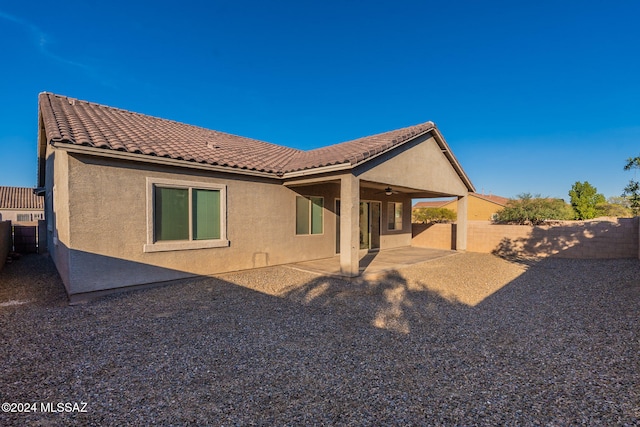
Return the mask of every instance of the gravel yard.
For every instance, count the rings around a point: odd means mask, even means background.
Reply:
[[[48,257],[33,255],[6,265],[0,273],[0,335],[2,346],[0,390],[2,402],[35,403],[36,413],[0,413],[0,425],[231,425],[607,425],[640,425],[640,260],[575,260],[549,259],[514,263],[486,254],[465,253],[443,258],[351,283],[280,267],[182,281],[169,286],[112,295],[82,305],[68,306],[61,281]],[[45,412],[59,402],[86,403],[86,412]]]

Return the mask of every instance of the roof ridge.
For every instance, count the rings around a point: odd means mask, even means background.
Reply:
[[[129,114],[138,117],[142,117],[169,123],[201,130],[208,132],[212,132],[262,143],[298,151],[302,150],[258,139],[235,134],[233,133],[212,129],[197,125],[187,123],[172,119],[165,118],[149,114],[137,112],[121,108],[99,103],[57,94],[45,91],[40,93],[40,95],[47,95],[70,101],[70,105],[75,106],[75,102],[81,103],[118,112]]]
[[[428,121],[418,124],[361,137],[308,150],[304,150],[294,155],[284,167],[283,173],[317,167],[327,166],[344,163],[357,164],[406,142],[423,133],[436,129],[435,123],[431,121]],[[287,167],[304,158],[312,156],[317,153],[320,158],[327,152],[337,153],[341,153],[341,159],[335,158],[325,161],[317,161],[313,162],[313,158],[309,159],[312,163],[301,161],[301,164],[288,170]],[[389,141],[381,141],[373,145],[369,144],[365,147],[360,146],[365,142],[395,134],[399,134]],[[414,132],[406,132],[410,130],[418,130]],[[354,149],[349,149],[352,145]],[[346,151],[344,147],[348,147]]]
[[[39,96],[39,104],[46,131],[48,142],[81,145],[98,149],[121,151],[130,153],[164,157],[198,163],[258,171],[281,176],[286,173],[343,164],[357,165],[438,128],[432,121],[417,124],[306,150],[287,146],[168,119],[48,92],[41,92]]]

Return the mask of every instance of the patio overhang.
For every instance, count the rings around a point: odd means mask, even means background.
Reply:
[[[359,256],[361,245],[360,202],[375,200],[381,203],[386,200],[404,205],[410,205],[412,199],[423,198],[456,197],[458,201],[458,228],[456,250],[466,250],[466,235],[467,201],[468,193],[475,190],[471,182],[453,154],[437,128],[433,127],[408,139],[402,143],[372,156],[364,156],[351,162],[345,162],[327,167],[322,167],[286,174],[282,178],[282,184],[291,188],[306,186],[330,184],[339,186],[340,209],[339,220],[340,233],[339,246],[341,275],[352,277],[360,275]],[[402,230],[393,230],[396,235],[410,233],[410,207],[404,208],[408,213]],[[406,246],[410,245],[410,237],[406,240]]]

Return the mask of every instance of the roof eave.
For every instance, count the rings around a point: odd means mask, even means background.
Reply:
[[[51,141],[51,145],[58,149],[62,149],[68,152],[116,159],[178,167],[184,168],[205,170],[221,172],[275,179],[281,179],[275,172],[268,172],[201,163],[164,157],[159,157],[142,154],[91,147],[66,143],[59,141]]]
[[[349,170],[353,168],[353,164],[347,162],[340,163],[331,165],[305,169],[298,170],[294,171],[286,172],[280,175],[281,179],[288,179],[306,176],[338,171]]]

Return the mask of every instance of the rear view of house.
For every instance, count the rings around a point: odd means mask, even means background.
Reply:
[[[357,276],[360,252],[411,245],[411,198],[454,197],[458,200],[459,228],[465,230],[467,197],[473,186],[434,123],[430,122],[308,151],[304,151],[43,92],[39,97],[39,185],[45,188],[48,248],[72,300],[93,292],[202,275],[332,257],[339,253],[342,275]],[[459,232],[458,249],[465,249],[466,233]]]

